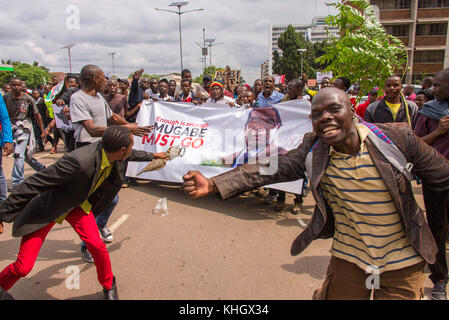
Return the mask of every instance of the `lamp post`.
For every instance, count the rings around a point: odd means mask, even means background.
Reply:
[[[71,44],[64,46],[59,49],[68,49],[69,63],[70,74],[71,72],[72,74],[71,58],[71,51],[70,51],[72,47],[76,45],[77,44]]]
[[[112,75],[116,74],[115,73],[114,57],[115,54],[116,56],[117,52],[111,52],[107,54],[110,55],[111,55],[112,59],[112,68],[113,70]]]
[[[177,7],[179,11],[177,11],[155,8],[155,10],[162,11],[170,12],[173,13],[178,14],[179,26],[179,36],[180,50],[181,70],[181,74],[183,69],[182,46],[182,40],[181,19],[181,15],[185,13],[205,10],[203,9],[198,9],[183,11],[181,11],[181,7],[188,5],[189,2],[173,2],[168,5],[171,7]]]
[[[308,50],[306,49],[297,49],[298,52],[302,53],[301,56],[301,72],[300,77],[302,76],[303,72],[303,60],[304,52]]]
[[[212,46],[220,45],[221,44],[225,44],[223,43],[213,43],[217,40],[215,39],[206,39],[205,42],[208,43],[209,50],[210,66],[212,66],[212,57],[211,50]]]

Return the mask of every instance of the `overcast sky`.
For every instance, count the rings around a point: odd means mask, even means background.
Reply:
[[[180,71],[178,15],[172,13],[157,11],[153,8],[174,9],[167,7],[171,0],[88,0],[35,0],[31,1],[15,0],[0,0],[0,59],[6,60],[10,59],[30,63],[37,61],[55,71],[69,72],[68,51],[59,47],[72,43],[78,44],[71,49],[73,72],[78,72],[85,64],[96,64],[103,68],[106,74],[112,74],[112,59],[106,53],[117,52],[114,59],[116,74],[123,78],[139,68],[145,68],[145,73],[164,74]],[[244,79],[251,84],[255,79],[260,77],[260,65],[268,58],[269,24],[309,24],[315,15],[327,15],[334,12],[325,5],[330,0],[233,0],[221,1],[192,0],[183,10],[204,8],[204,11],[182,14],[183,61],[185,68],[189,68],[195,78],[202,72],[201,49],[194,43],[203,41],[203,25],[206,30],[206,38],[213,38],[223,43],[212,48],[212,64],[218,66],[230,65],[232,69],[241,69]],[[79,9],[79,30],[76,24],[77,19],[73,8]]]

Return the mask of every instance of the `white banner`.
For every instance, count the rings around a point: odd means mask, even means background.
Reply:
[[[243,163],[251,163],[268,161],[270,169],[263,174],[273,174],[277,168],[276,154],[282,154],[299,146],[305,133],[312,131],[312,126],[309,118],[310,110],[310,103],[305,100],[298,100],[277,104],[271,107],[252,109],[232,108],[227,105],[213,104],[205,104],[198,106],[188,103],[177,103],[157,102],[145,100],[140,109],[136,122],[141,126],[154,125],[154,131],[147,137],[134,137],[134,149],[152,152],[164,152],[171,146],[180,146],[186,148],[184,156],[176,158],[167,162],[166,166],[159,170],[141,173],[148,163],[129,162],[127,176],[143,179],[174,182],[182,183],[182,176],[190,170],[197,170],[201,172],[208,178],[225,172]],[[302,188],[302,180],[292,182],[270,185],[272,188],[299,194]]]

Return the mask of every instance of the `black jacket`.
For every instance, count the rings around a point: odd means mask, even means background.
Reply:
[[[13,229],[13,236],[20,237],[38,230],[73,208],[78,206],[85,201],[96,180],[101,168],[102,145],[100,141],[75,150],[65,155],[52,165],[41,171],[29,177],[12,192],[7,199],[0,204],[0,221],[9,223],[14,222]],[[115,162],[109,176],[88,199],[92,206],[93,215],[99,215],[111,202],[122,186],[122,180],[118,169],[123,163]],[[133,150],[128,161],[148,162],[154,159],[152,154],[147,152]]]
[[[418,114],[418,107],[414,102],[407,100],[403,101],[401,98],[401,106],[399,109],[395,119],[394,120],[393,115],[390,109],[385,102],[385,98],[384,98],[369,105],[365,112],[364,119],[366,122],[375,123],[384,123],[399,122],[403,122],[407,123],[406,111],[405,106],[406,101],[410,117],[410,124],[413,128],[417,120]]]

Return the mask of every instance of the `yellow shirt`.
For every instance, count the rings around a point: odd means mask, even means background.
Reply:
[[[87,198],[96,191],[98,188],[110,174],[113,166],[112,165],[109,160],[104,150],[105,149],[102,149],[102,153],[101,166],[100,171],[98,175],[97,180],[94,186],[89,192]],[[91,211],[92,205],[89,203],[88,199],[86,199],[83,203],[79,205],[85,212],[88,215]],[[58,218],[58,219],[54,221],[61,224],[63,222],[70,211],[68,211]]]
[[[365,271],[368,266],[376,266],[381,273],[385,271],[401,269],[423,261],[422,257],[416,252],[407,238],[398,211],[389,191],[373,162],[364,142],[370,130],[360,124],[357,128],[361,143],[359,155],[354,156],[340,153],[331,147],[329,165],[321,181],[325,199],[333,211],[335,222],[335,232],[331,252],[334,256],[355,264]]]
[[[385,102],[386,104],[390,109],[393,115],[393,119],[395,120],[397,116],[397,114],[401,106],[401,103],[397,104],[392,104],[386,101]]]
[[[50,100],[50,103],[49,101],[45,101],[45,100],[47,96],[48,95],[44,95],[44,102],[47,107],[48,111],[49,111],[49,115],[50,119],[54,119],[54,117],[53,104]]]

